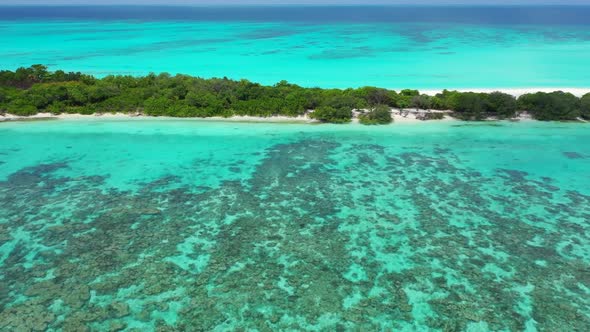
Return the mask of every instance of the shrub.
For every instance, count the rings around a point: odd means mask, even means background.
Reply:
[[[516,114],[517,106],[516,98],[511,95],[499,92],[494,92],[487,95],[487,100],[488,112],[492,115],[496,116],[500,118],[508,118],[512,117]]]
[[[430,96],[426,95],[418,95],[420,96],[416,96],[412,97],[412,102],[411,100],[412,107],[416,108],[417,109],[422,109],[426,110],[431,108],[433,104],[432,99]]]
[[[550,120],[576,120],[580,115],[580,99],[569,93],[565,93],[561,91],[549,93],[540,92],[533,94],[525,94],[518,99],[518,106],[523,110],[529,111],[536,119],[545,121]]]
[[[580,103],[580,109],[581,117],[587,120],[590,120],[590,93],[588,93],[581,98]]]
[[[316,119],[322,122],[333,123],[347,123],[351,121],[352,117],[352,110],[347,110],[342,108],[338,109],[328,106],[322,106],[317,109],[311,114],[311,118]]]
[[[17,99],[8,104],[7,109],[8,113],[9,113],[22,116],[29,116],[38,113],[38,109],[33,105],[22,99]]]
[[[456,104],[453,110],[455,115],[459,118],[469,120],[480,120],[484,118],[486,110],[487,105],[486,100],[486,95],[484,94],[469,92],[459,94],[456,100]]]
[[[371,125],[388,124],[392,122],[393,120],[391,116],[391,110],[388,106],[384,105],[378,105],[367,113],[360,116],[360,123],[367,125]]]

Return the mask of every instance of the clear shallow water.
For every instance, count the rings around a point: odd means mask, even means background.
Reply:
[[[512,330],[585,331],[590,327],[590,177],[586,175],[590,161],[590,126],[580,124],[500,123],[433,123],[379,127],[220,123],[196,121],[93,121],[59,121],[0,124],[0,329],[73,330],[118,328],[225,331],[236,328],[266,330],[430,330],[505,331]]]
[[[590,77],[587,61],[590,56],[590,7],[262,7],[0,7],[0,54],[2,69],[12,69],[37,63],[47,64],[53,69],[81,71],[101,76],[108,74],[144,75],[152,71],[189,74],[205,77],[228,77],[272,84],[284,80],[306,86],[336,87],[341,88],[371,85],[390,88],[440,89],[445,88],[476,88],[589,87]]]

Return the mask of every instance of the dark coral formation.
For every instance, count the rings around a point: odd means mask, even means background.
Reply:
[[[138,192],[104,191],[102,176],[68,178],[57,174],[67,163],[45,164],[19,171],[0,184],[0,244],[0,330],[41,331],[48,329],[68,331],[103,330],[261,330],[427,330],[458,331],[475,324],[493,330],[523,330],[529,325],[545,331],[582,331],[590,329],[590,197],[578,192],[561,190],[549,178],[535,179],[522,171],[498,169],[492,178],[460,165],[460,159],[449,150],[436,146],[430,151],[393,153],[380,145],[346,145],[328,139],[308,139],[272,147],[247,181],[226,181],[220,187],[197,190],[187,187],[161,190],[180,180],[172,175],[144,185]],[[240,172],[240,167],[232,166],[231,172]]]

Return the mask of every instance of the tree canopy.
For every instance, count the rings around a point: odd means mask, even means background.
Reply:
[[[580,99],[570,93],[565,93],[561,91],[557,91],[557,92],[545,93],[540,92],[532,94],[525,94],[518,99],[519,108],[531,112],[534,118],[541,120],[574,120],[580,117]]]
[[[360,123],[368,125],[388,124],[393,121],[391,114],[391,108],[386,105],[378,105],[359,117]]]
[[[480,120],[488,117],[507,118],[515,116],[517,110],[527,110],[538,120],[573,120],[579,117],[590,118],[590,94],[580,99],[571,94],[562,92],[526,94],[517,99],[502,92],[484,93],[462,92],[445,90],[434,96],[425,95],[416,90],[402,90],[398,92],[376,87],[364,87],[356,89],[334,89],[306,88],[283,81],[270,87],[244,80],[234,80],[226,78],[214,78],[206,79],[184,75],[154,74],[139,77],[131,76],[109,76],[98,78],[78,72],[50,71],[41,64],[12,71],[0,70],[0,112],[26,116],[41,112],[86,114],[116,112],[139,112],[154,116],[199,117],[245,115],[266,117],[275,115],[298,116],[314,109],[312,117],[324,122],[344,123],[350,121],[353,110],[367,108],[372,110],[364,118],[364,122],[387,123],[386,108],[416,108],[454,111],[453,115],[461,119]]]
[[[580,108],[581,116],[581,117],[587,120],[590,120],[590,93],[586,94],[581,98]]]
[[[319,106],[311,115],[311,117],[318,120],[322,122],[337,123],[346,123],[351,121],[352,117],[352,111],[345,108],[336,108],[329,106]]]

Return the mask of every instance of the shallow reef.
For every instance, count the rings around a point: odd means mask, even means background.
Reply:
[[[171,173],[133,190],[105,189],[106,175],[66,176],[70,161],[58,161],[20,169],[0,184],[0,331],[226,331],[230,330],[415,331],[588,331],[590,327],[590,195],[560,187],[552,177],[537,178],[521,170],[497,168],[486,174],[464,162],[452,149],[436,144],[399,151],[377,143],[349,143],[335,138],[309,137],[277,144],[265,150],[259,163],[249,169],[247,177],[196,190]],[[235,174],[247,166],[226,165]],[[564,158],[580,159],[578,153],[566,152]]]

